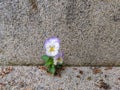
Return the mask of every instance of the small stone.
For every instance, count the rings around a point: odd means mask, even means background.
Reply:
[[[86,79],[90,81],[91,79],[91,77],[89,77]]]
[[[78,73],[83,74],[83,71],[81,70],[78,71],[80,72]]]
[[[45,90],[44,87],[43,87],[39,85],[36,89],[37,90]]]
[[[111,67],[107,67],[103,70],[111,70],[113,68]]]
[[[25,87],[27,88],[22,88],[19,90],[34,90],[30,87]]]
[[[27,87],[26,90],[34,90],[30,87]]]
[[[75,76],[78,78],[80,78],[80,75]]]
[[[108,75],[105,75],[105,79],[107,76]]]
[[[61,88],[62,89],[57,89],[60,90],[65,90]]]

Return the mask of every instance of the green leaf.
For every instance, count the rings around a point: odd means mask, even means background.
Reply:
[[[51,64],[55,64],[53,63],[53,59],[48,58],[50,59],[46,61],[48,62],[45,63],[45,66],[49,67],[53,65]]]
[[[49,67],[52,63],[53,62],[47,61],[45,64],[45,66]]]
[[[55,66],[53,64],[50,68],[49,66],[49,72],[53,74],[55,74]]]
[[[41,58],[46,62],[50,59],[49,58],[47,55],[43,55]]]

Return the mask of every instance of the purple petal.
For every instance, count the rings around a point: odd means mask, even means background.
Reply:
[[[61,57],[62,59],[64,57],[63,52],[59,53],[53,58],[57,59]]]
[[[44,48],[47,46],[45,45],[49,43],[49,37],[44,43]]]
[[[54,40],[56,42],[60,43],[60,40],[56,37],[52,37],[50,38],[49,38],[45,41],[44,46],[45,49],[46,45],[47,44]]]
[[[51,41],[56,40],[54,41],[60,43],[60,40],[56,37],[54,36],[48,39]]]

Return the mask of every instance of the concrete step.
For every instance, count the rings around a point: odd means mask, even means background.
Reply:
[[[0,90],[120,90],[120,67],[64,67],[64,69],[59,76],[53,76],[49,74],[44,70],[42,66],[36,67],[38,66],[12,66],[0,66]]]
[[[43,63],[41,59],[40,58],[45,52],[43,48],[44,41],[48,38],[52,36],[55,36],[60,38],[61,42],[61,49],[65,54],[65,58],[64,60],[66,64],[71,65],[120,65],[120,0],[11,0],[0,0],[0,65],[34,65],[41,64]]]

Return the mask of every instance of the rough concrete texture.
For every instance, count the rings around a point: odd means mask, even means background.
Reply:
[[[0,0],[0,64],[3,65],[17,65],[15,64],[24,65],[30,65],[41,64],[43,63],[41,59],[40,60],[41,55],[46,54],[44,53],[43,44],[44,40],[48,38],[48,37],[55,36],[59,37],[61,41],[61,50],[65,52],[65,56],[64,60],[65,64],[72,65],[120,65],[120,0]]]
[[[65,71],[64,69],[61,73],[61,77],[54,77],[46,73],[47,72],[43,70],[36,67],[16,66],[14,66],[10,72],[2,76],[2,73],[0,76],[0,90],[120,90],[120,67],[65,67]],[[8,67],[2,67],[4,66],[0,67],[0,72],[6,71]]]

